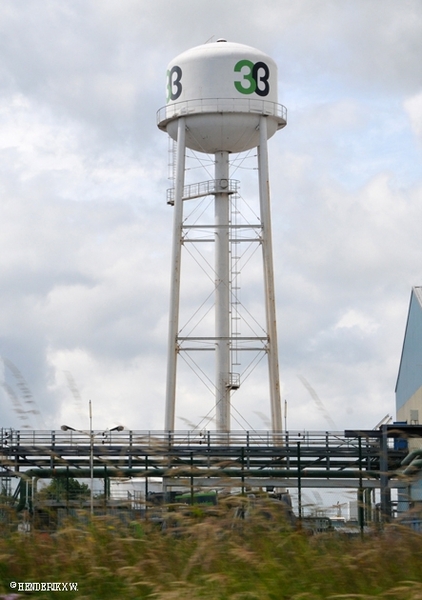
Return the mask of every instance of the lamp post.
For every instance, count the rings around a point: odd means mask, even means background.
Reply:
[[[92,403],[89,399],[89,431],[87,431],[76,429],[67,425],[62,425],[60,430],[67,431],[73,431],[84,434],[89,436],[90,442],[90,500],[90,510],[91,518],[94,514],[94,497],[93,492],[94,470],[94,442],[95,436],[100,434],[104,434],[106,432],[102,432],[95,434],[92,427]],[[124,427],[120,425],[107,430],[108,432],[115,431],[123,431]]]

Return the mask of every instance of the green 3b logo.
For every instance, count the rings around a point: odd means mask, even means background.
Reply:
[[[246,73],[243,71],[243,79],[240,81],[235,81],[234,83],[236,90],[243,94],[250,94],[255,93],[260,96],[267,96],[270,90],[269,81],[268,81],[270,73],[268,65],[266,63],[259,61],[254,64],[250,60],[244,59],[235,64],[234,72],[241,72],[243,68],[247,69]]]
[[[237,91],[243,94],[250,94],[255,93],[261,97],[268,96],[270,89],[269,81],[270,71],[268,65],[260,60],[254,64],[251,60],[243,59],[235,63],[234,72],[242,74],[242,80],[233,82]],[[182,95],[182,70],[179,66],[175,65],[167,73],[167,102],[176,100]]]

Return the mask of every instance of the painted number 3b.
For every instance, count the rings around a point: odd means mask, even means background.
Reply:
[[[269,81],[270,70],[267,64],[260,61],[254,63],[244,58],[235,64],[234,71],[242,76],[242,80],[233,82],[237,91],[243,94],[250,94],[255,93],[260,96],[267,96],[270,90]],[[177,100],[180,96],[182,92],[182,70],[179,66],[175,65],[167,73],[167,102]]]
[[[243,76],[243,80],[234,82],[235,87],[240,93],[249,94],[255,93],[260,96],[267,96],[270,90],[269,81],[268,81],[270,73],[268,65],[261,61],[254,63],[246,59],[243,59],[236,64],[234,68],[234,72],[242,72]]]
[[[177,99],[181,95],[182,91],[182,85],[181,81],[182,75],[182,69],[178,66],[173,66],[171,70],[167,71],[167,102],[171,100],[173,101]]]

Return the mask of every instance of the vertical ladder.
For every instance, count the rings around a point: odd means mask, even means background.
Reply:
[[[174,206],[175,185],[176,171],[177,142],[168,135],[168,179],[171,183],[171,187],[167,191],[167,204]]]
[[[239,224],[239,218],[240,212],[238,208],[239,194],[236,193],[231,196],[231,205],[230,220],[231,226],[230,261],[230,310],[231,336],[232,340],[231,345],[231,389],[238,389],[240,383],[239,374],[234,372],[234,367],[240,366],[240,361],[238,345],[236,338],[240,337],[240,315],[239,311],[240,303],[240,268],[239,263],[240,259],[238,233],[239,230],[235,226]]]
[[[174,188],[175,177],[176,167],[176,158],[177,142],[168,135],[168,179],[171,183],[171,188]]]

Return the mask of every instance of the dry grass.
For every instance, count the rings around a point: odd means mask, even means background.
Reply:
[[[271,507],[244,520],[234,519],[232,509],[221,506],[217,515],[210,516],[196,509],[187,514],[169,513],[170,519],[166,530],[150,522],[138,522],[127,527],[105,518],[96,518],[87,526],[70,522],[54,535],[32,532],[29,536],[16,533],[4,534],[0,541],[0,594],[11,594],[10,582],[68,581],[78,583],[78,592],[60,592],[60,598],[96,599],[217,600],[309,600],[381,598],[387,600],[422,600],[422,536],[407,529],[390,526],[383,531],[365,535],[365,539],[331,535],[310,536],[302,531],[291,528],[280,513],[276,514]],[[32,592],[31,597],[57,599],[57,592]]]

